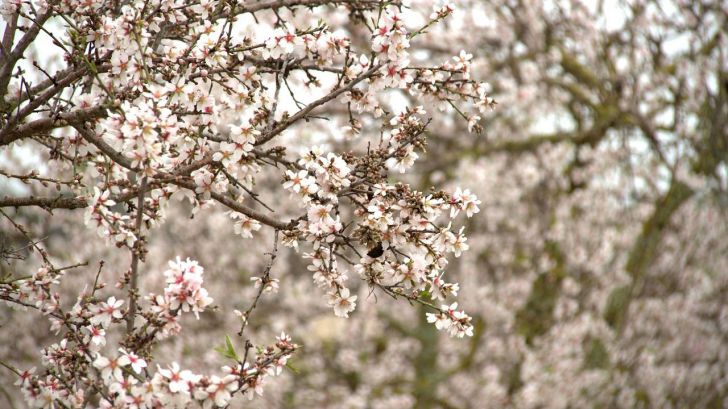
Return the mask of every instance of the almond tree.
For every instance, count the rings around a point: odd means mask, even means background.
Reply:
[[[262,294],[277,286],[271,274],[280,244],[300,251],[317,286],[336,316],[346,317],[363,301],[351,292],[349,275],[357,274],[373,293],[428,307],[427,320],[453,337],[473,336],[472,319],[451,300],[460,288],[444,276],[449,252],[458,257],[467,246],[463,230],[452,226],[452,219],[477,213],[479,200],[466,189],[421,191],[387,177],[391,171],[406,172],[424,150],[430,115],[420,104],[436,101],[448,103],[476,130],[475,113],[494,107],[482,85],[470,79],[468,62],[455,57],[424,67],[410,60],[420,37],[453,13],[447,2],[421,14],[397,2],[360,0],[239,2],[235,1],[9,1],[2,4],[4,23],[0,69],[0,148],[4,157],[19,158],[20,169],[39,157],[46,163],[30,171],[15,173],[13,165],[1,170],[9,182],[28,185],[0,197],[0,214],[41,263],[37,269],[15,268],[2,281],[0,297],[13,307],[34,309],[48,318],[58,338],[42,350],[42,370],[24,371],[4,362],[17,376],[27,404],[39,407],[152,407],[226,407],[234,395],[260,396],[265,377],[279,374],[298,346],[283,332],[270,346],[254,345],[244,332]],[[214,300],[203,284],[203,267],[191,259],[170,261],[162,294],[142,294],[138,285],[148,253],[150,232],[167,223],[193,223],[187,218],[169,220],[164,211],[175,196],[190,201],[190,215],[211,207],[225,213],[241,241],[272,230],[268,264],[256,281],[258,292],[240,315],[243,353],[229,338],[221,352],[233,361],[217,375],[202,375],[169,362],[152,367],[154,346],[162,339],[179,334],[182,313],[201,314]],[[83,211],[87,237],[131,255],[127,266],[114,265],[116,286],[125,291],[124,297],[108,294],[99,269],[83,264],[61,265],[21,220],[42,211],[54,214],[65,209]],[[354,134],[358,142],[346,150],[312,144],[291,152],[285,147],[323,119],[318,112],[333,104],[344,104],[346,128],[334,123],[338,133]],[[77,269],[94,272],[75,300],[62,298],[56,288]],[[278,196],[291,194],[298,210],[261,197],[257,180],[278,176]],[[356,41],[335,21],[344,16],[365,36]],[[385,95],[402,95],[402,90],[420,103],[382,104]],[[8,248],[5,259],[19,254],[19,248]],[[124,329],[118,340],[111,334]]]

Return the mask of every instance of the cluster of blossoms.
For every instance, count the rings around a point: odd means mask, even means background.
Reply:
[[[470,319],[465,313],[435,308],[423,296],[436,300],[458,295],[459,285],[443,280],[443,271],[447,264],[446,253],[453,253],[457,257],[468,248],[462,227],[456,234],[451,229],[451,222],[442,227],[440,219],[447,214],[452,220],[462,211],[469,217],[478,212],[480,202],[470,191],[458,189],[453,196],[441,191],[426,195],[403,184],[388,184],[384,178],[390,168],[405,170],[411,166],[416,158],[415,149],[423,149],[422,131],[425,125],[420,118],[426,112],[419,107],[396,116],[389,122],[393,128],[377,150],[351,164],[334,154],[318,149],[308,151],[299,162],[301,172],[288,171],[285,186],[308,210],[306,217],[299,221],[294,231],[288,233],[290,245],[297,246],[297,237],[301,236],[312,243],[313,251],[303,255],[312,262],[309,267],[315,283],[325,291],[336,315],[346,317],[355,309],[357,298],[346,285],[348,273],[339,267],[339,258],[343,257],[364,282],[391,295],[425,303],[450,318],[445,326],[443,321],[437,324],[437,329],[448,329],[453,336],[473,335]],[[361,260],[355,264],[342,254],[349,252]],[[342,234],[345,225],[353,230],[352,236]],[[350,203],[355,206],[350,212],[345,205]]]
[[[132,168],[145,169],[147,174],[152,175],[154,170],[163,169],[167,166],[166,159],[162,152],[168,150],[177,144],[177,133],[180,128],[177,123],[177,118],[169,108],[164,107],[165,100],[160,98],[158,103],[152,104],[152,97],[156,103],[158,96],[161,96],[161,90],[155,90],[148,100],[143,100],[139,103],[132,104],[127,101],[119,108],[122,113],[111,113],[102,125],[104,132],[104,140],[110,144],[116,151],[122,152],[129,161]]]
[[[462,311],[457,311],[458,303],[454,303],[450,306],[444,305],[439,313],[427,313],[427,322],[434,323],[438,330],[447,330],[450,334],[459,337],[463,337],[464,335],[473,336],[473,329],[470,317]]]
[[[122,309],[123,301],[111,296],[105,301],[98,300],[93,293],[105,286],[99,282],[91,294],[83,293],[68,313],[63,311],[57,296],[52,296],[51,286],[56,286],[63,270],[45,266],[30,278],[2,284],[0,296],[6,303],[23,308],[33,307],[48,315],[55,333],[65,328],[63,338],[42,351],[44,374],[36,374],[36,368],[18,373],[20,378],[16,384],[20,387],[29,405],[33,407],[68,407],[79,408],[88,406],[88,390],[94,390],[100,393],[99,407],[118,408],[187,407],[194,401],[204,408],[226,407],[236,392],[250,397],[262,394],[262,384],[268,376],[280,374],[288,359],[297,347],[286,334],[280,334],[275,344],[261,349],[252,362],[238,358],[235,365],[222,367],[223,375],[199,375],[187,370],[181,370],[176,362],[165,368],[159,367],[153,375],[148,372],[149,350],[156,341],[179,331],[179,313],[191,311],[198,315],[213,301],[202,286],[203,268],[194,260],[179,260],[169,263],[170,269],[164,273],[167,283],[163,296],[149,295],[150,305],[136,313],[148,323],[129,335],[113,355],[102,351],[107,346],[107,333],[123,322],[127,312]]]
[[[40,310],[46,314],[55,313],[58,307],[58,295],[51,290],[51,286],[60,284],[60,280],[64,272],[53,270],[47,267],[40,267],[32,276],[27,278],[23,278],[10,282],[0,284],[0,299],[4,300],[6,304],[13,308],[25,310],[29,307],[35,308]]]
[[[262,386],[268,376],[280,375],[290,355],[297,347],[286,334],[280,334],[276,343],[263,349],[253,362],[222,367],[222,375],[201,375],[180,367],[176,362],[166,367],[158,367],[151,379],[139,379],[143,369],[147,366],[145,360],[120,348],[118,357],[111,359],[99,355],[92,365],[99,370],[104,384],[108,386],[110,400],[102,401],[101,407],[126,408],[158,407],[183,408],[189,407],[193,402],[204,408],[219,408],[228,406],[234,394],[240,393],[250,399],[263,393]]]
[[[255,289],[261,289],[262,287],[262,292],[265,293],[274,294],[278,292],[279,288],[279,284],[280,280],[278,279],[273,279],[269,277],[251,277],[251,279],[254,283]]]
[[[332,152],[326,153],[322,147],[315,147],[304,155],[298,164],[302,170],[295,172],[290,170],[286,172],[286,180],[283,185],[284,188],[290,190],[300,198],[301,207],[309,207],[308,214],[309,224],[299,226],[304,230],[308,230],[314,235],[327,231],[327,226],[332,224],[333,220],[328,213],[332,208],[323,206],[316,208],[310,207],[314,202],[338,203],[338,192],[349,186],[350,181],[348,177],[351,171],[346,161]]]
[[[132,246],[136,240],[136,238],[130,226],[130,216],[113,212],[110,208],[114,206],[116,202],[110,198],[111,190],[106,190],[102,192],[96,187],[95,191],[89,211],[86,214],[86,224],[94,227],[100,237],[113,237],[114,241],[118,243],[122,243],[128,246]]]
[[[168,270],[164,272],[167,284],[162,295],[151,294],[148,298],[151,305],[150,310],[153,314],[153,321],[160,327],[153,330],[156,336],[163,337],[178,333],[181,328],[179,324],[179,313],[192,311],[199,320],[199,313],[213,302],[206,289],[202,287],[204,269],[196,261],[188,259],[182,262],[179,258],[174,262],[170,261]]]
[[[118,247],[124,247],[133,248],[142,236],[137,233],[136,220],[129,215],[119,211],[118,203],[131,198],[131,194],[127,192],[121,192],[119,186],[114,185],[103,191],[94,186],[94,194],[90,199],[90,203],[85,215],[86,225],[94,229],[99,237],[113,243]],[[145,211],[141,216],[144,223],[149,226],[156,226],[165,216],[164,208],[169,198],[176,189],[168,188],[154,189],[149,196],[144,198],[143,205]],[[117,193],[112,195],[112,191]]]
[[[410,46],[409,37],[401,15],[397,12],[393,10],[387,10],[380,20],[379,26],[374,33],[372,44],[372,50],[378,54],[378,58],[385,64],[382,70],[384,73],[384,81],[380,86],[396,88],[406,88],[412,81],[412,76],[406,71],[409,64],[409,54],[408,50]],[[375,64],[379,61],[374,60]]]

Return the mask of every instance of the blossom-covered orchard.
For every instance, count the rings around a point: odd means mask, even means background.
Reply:
[[[725,6],[718,1],[486,2],[473,0],[454,3],[357,1],[201,2],[118,4],[60,4],[8,72],[0,156],[3,299],[27,311],[3,310],[1,359],[8,370],[1,375],[22,385],[3,394],[12,405],[251,407],[411,408],[725,407],[727,362],[726,155],[727,117]],[[20,44],[43,10],[39,3],[24,6],[12,44]],[[105,36],[105,17],[127,23],[127,35]],[[43,95],[47,99],[10,122]],[[7,5],[10,25],[16,1]],[[87,25],[95,34],[78,36]]]
[[[0,198],[1,213],[9,227],[25,241],[24,249],[7,248],[5,258],[27,259],[2,279],[0,298],[13,307],[47,317],[54,339],[40,350],[41,370],[28,371],[4,362],[6,369],[16,374],[26,404],[37,407],[189,407],[226,407],[234,395],[261,396],[265,377],[279,374],[298,347],[284,331],[269,344],[255,343],[244,333],[260,298],[276,289],[279,280],[271,277],[280,244],[300,252],[319,291],[336,316],[349,317],[358,302],[350,286],[367,286],[372,294],[428,307],[427,320],[453,337],[473,336],[472,318],[451,301],[460,288],[445,275],[449,252],[457,257],[468,248],[459,216],[477,214],[479,201],[469,190],[421,190],[388,177],[390,172],[407,172],[426,146],[426,130],[432,116],[420,104],[447,103],[458,111],[471,129],[477,128],[477,114],[495,106],[482,85],[471,79],[465,51],[434,64],[411,60],[419,38],[454,12],[449,2],[417,12],[395,1],[131,1],[10,1],[3,2],[2,62],[0,69],[0,145],[9,165],[2,173],[10,181],[36,187]],[[203,283],[203,267],[190,258],[168,262],[161,295],[142,290],[140,276],[163,273],[146,268],[152,232],[168,223],[191,224],[189,217],[212,210],[225,213],[241,246],[265,227],[272,232],[268,266],[254,279],[257,292],[244,312],[221,309],[218,313],[239,316],[240,328],[235,342],[228,337],[220,352],[231,361],[214,375],[181,368],[176,361],[152,364],[159,342],[180,335],[182,315],[191,312],[199,319],[215,300]],[[86,242],[97,241],[130,259],[66,264],[25,226],[26,209],[52,213],[83,208]],[[357,142],[345,150],[323,145],[287,142],[307,132],[309,123],[329,119],[318,113],[329,105],[345,105],[346,128],[331,124]],[[271,178],[279,178],[278,196],[292,195],[289,204],[263,197],[258,185]],[[84,275],[88,281],[72,295],[59,291],[69,275]],[[167,218],[168,201],[188,200],[188,217]],[[29,172],[16,173],[9,158],[18,158],[20,169],[37,160],[48,161]],[[107,288],[103,266],[114,270],[115,292]],[[380,100],[401,90],[397,106],[384,106]],[[356,24],[357,38],[341,23]],[[353,284],[350,275],[356,275],[363,284]]]

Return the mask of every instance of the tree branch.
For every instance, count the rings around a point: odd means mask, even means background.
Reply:
[[[211,198],[222,204],[230,209],[243,214],[264,224],[279,230],[290,230],[294,221],[283,222],[272,218],[264,214],[235,201],[219,193],[211,192]],[[193,182],[185,180],[178,179],[172,181],[172,183],[192,191],[195,191],[197,187]]]
[[[55,117],[51,117],[39,119],[20,126],[13,129],[9,129],[0,133],[0,146],[7,145],[19,139],[25,138],[57,128],[67,126],[72,123],[77,123],[84,122],[102,117],[106,114],[106,108],[101,106],[85,109],[80,109],[60,114]]]
[[[3,58],[2,66],[0,66],[0,101],[4,102],[4,98],[7,93],[7,89],[11,78],[13,68],[14,68],[17,62],[22,56],[24,52],[37,36],[46,20],[52,15],[53,9],[50,4],[45,13],[40,16],[35,20],[33,25],[29,28],[10,53],[7,58]]]
[[[84,139],[95,146],[106,155],[114,162],[127,169],[132,170],[139,170],[132,167],[132,162],[122,154],[118,152],[101,138],[95,134],[95,132],[85,127],[83,123],[79,122],[75,122],[71,124],[79,133]]]
[[[343,93],[349,91],[360,82],[370,77],[380,68],[384,65],[384,63],[380,63],[373,66],[368,70],[347,84],[346,86],[336,89],[323,97],[307,105],[307,107],[301,110],[292,116],[286,119],[277,125],[270,131],[258,138],[255,144],[257,146],[264,144],[272,139],[286,129],[292,124],[303,118],[316,108],[334,99]]]

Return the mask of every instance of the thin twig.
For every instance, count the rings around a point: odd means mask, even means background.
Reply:
[[[130,300],[129,303],[129,309],[127,313],[127,333],[130,334],[134,331],[134,322],[137,306],[136,300],[138,288],[138,265],[142,251],[143,241],[141,233],[143,217],[144,197],[147,180],[145,175],[141,181],[139,192],[137,199],[137,213],[135,229],[136,239],[135,243],[132,249],[132,256],[130,278],[128,291]]]
[[[270,259],[264,271],[263,276],[261,279],[260,287],[251,305],[243,314],[243,322],[240,331],[238,332],[238,336],[242,336],[244,331],[248,324],[250,316],[256,307],[258,302],[267,286],[270,281],[270,273],[277,255],[278,249],[278,236],[279,232],[277,228],[274,232],[274,242],[272,251],[269,253]]]

